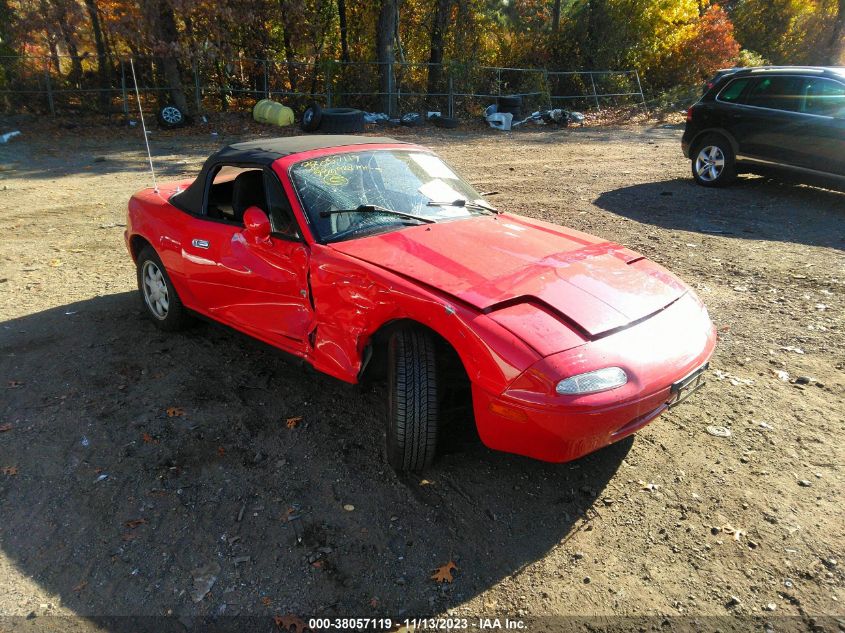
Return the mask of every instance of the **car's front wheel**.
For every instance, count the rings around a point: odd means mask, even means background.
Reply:
[[[158,255],[151,247],[147,246],[140,251],[137,260],[137,280],[144,311],[159,329],[167,331],[175,331],[183,328],[190,322],[190,316],[184,307]]]
[[[698,184],[710,187],[719,187],[727,185],[734,181],[736,177],[735,155],[731,146],[726,138],[716,135],[708,135],[697,144],[692,156],[692,175]]]
[[[388,397],[387,456],[390,464],[395,470],[410,471],[420,471],[431,465],[436,453],[439,423],[438,412],[438,379],[436,367],[435,340],[428,332],[416,329],[397,330],[391,337],[388,346]]]

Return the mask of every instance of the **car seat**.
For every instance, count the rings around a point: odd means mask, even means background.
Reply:
[[[262,170],[251,170],[240,173],[236,178],[234,182],[232,199],[233,219],[235,222],[242,223],[244,212],[251,206],[257,206],[266,212],[267,207],[266,203],[264,185],[264,176]]]

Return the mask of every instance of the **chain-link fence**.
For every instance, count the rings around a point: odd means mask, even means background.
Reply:
[[[154,108],[181,97],[194,113],[248,110],[261,98],[273,98],[301,111],[312,100],[327,106],[347,106],[394,116],[407,112],[439,111],[448,116],[477,115],[500,95],[521,95],[526,114],[543,108],[564,107],[588,110],[608,106],[646,104],[638,73],[633,70],[552,71],[547,69],[494,67],[462,63],[402,63],[271,60],[240,57],[230,60],[200,57],[189,59],[142,57],[133,59],[139,94],[146,107]],[[88,55],[75,60],[66,56],[42,57],[22,56],[0,57],[0,111],[58,114],[97,113],[129,116],[135,89],[129,59],[99,64],[96,57]]]

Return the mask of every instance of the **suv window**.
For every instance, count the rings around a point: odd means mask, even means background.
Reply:
[[[829,79],[816,77],[805,79],[800,102],[800,111],[805,113],[826,116],[845,116],[845,85]]]
[[[778,75],[780,76],[758,77],[750,89],[746,101],[748,105],[786,111],[799,111],[800,96],[804,78],[797,76]]]
[[[717,98],[722,101],[731,103],[738,102],[743,92],[750,82],[752,78],[740,78],[729,83],[719,94]]]

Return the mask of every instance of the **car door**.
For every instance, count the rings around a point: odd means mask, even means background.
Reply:
[[[808,118],[799,112],[799,97],[803,83],[803,77],[796,75],[783,74],[758,76],[743,97],[744,101],[733,114],[733,125],[738,132],[739,154],[775,163],[810,168],[813,161],[813,149],[806,139],[809,123]]]
[[[190,218],[182,253],[184,273],[191,292],[207,315],[256,337],[294,352],[305,352],[307,336],[312,326],[313,314],[308,289],[309,251],[291,214],[289,223],[284,221],[286,199],[276,176],[270,170],[240,166],[226,171],[225,166],[209,176],[212,180],[207,190],[204,214]],[[245,238],[242,216],[248,206],[258,206],[269,215],[274,230],[268,242],[257,244]]]
[[[845,83],[824,77],[807,77],[804,82],[799,105],[799,111],[807,120],[806,135],[802,142],[813,148],[810,168],[820,171],[845,176]]]

